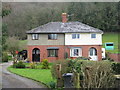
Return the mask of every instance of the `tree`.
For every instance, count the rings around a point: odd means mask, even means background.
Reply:
[[[113,32],[115,32],[119,30],[119,28],[118,21],[119,21],[118,17],[119,9],[118,10],[119,6],[119,3],[112,3],[114,2],[110,3],[88,3],[90,2],[84,3],[81,2],[77,3],[73,3],[73,2],[69,5],[68,9],[68,13],[70,14],[74,14],[74,17],[73,15],[72,20],[70,16],[70,20],[75,21],[79,21],[89,25],[100,29],[104,31]]]
[[[7,38],[5,45],[8,52],[9,52],[14,56],[15,56],[15,52],[19,50],[20,49],[19,46],[19,40],[18,40],[14,37],[11,37]]]
[[[6,41],[6,39],[8,36],[8,29],[7,31],[8,27],[7,29],[7,24],[3,23],[2,26],[2,46],[4,51],[5,49],[5,45],[4,45]],[[4,18],[4,17],[9,15],[11,12],[11,6],[9,4],[5,4],[2,9],[2,18]]]

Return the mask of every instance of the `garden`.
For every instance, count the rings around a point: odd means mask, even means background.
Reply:
[[[11,66],[7,69],[12,72],[21,76],[23,76],[34,80],[44,84],[48,87],[53,89],[60,88],[115,88],[115,81],[116,79],[114,75],[119,75],[120,73],[120,63],[114,62],[107,60],[97,62],[95,61],[83,60],[79,58],[75,58],[77,59],[72,60],[74,59],[59,60],[53,63],[48,63],[48,60],[46,59],[42,60],[44,61],[40,63],[41,62],[25,63],[21,61],[17,61],[19,62],[14,61],[12,66]],[[70,81],[67,81],[68,83],[70,82],[71,84],[71,86],[67,87],[65,84],[65,77],[63,77],[64,74],[68,74],[66,73],[72,73],[72,76],[70,77]]]
[[[42,63],[36,62],[30,63],[26,63],[22,61],[14,61],[12,66],[8,67],[8,70],[11,72],[24,77],[29,78],[33,80],[37,81],[44,84],[49,87],[51,85],[48,85],[52,82],[56,82],[56,80],[52,78],[51,70],[50,69],[52,65],[52,63],[48,63],[48,62],[45,58]]]

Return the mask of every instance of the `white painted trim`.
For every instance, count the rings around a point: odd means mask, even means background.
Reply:
[[[82,56],[82,48],[77,47],[79,48],[74,48],[74,47],[70,49],[70,57],[80,57]],[[79,51],[79,56],[73,56],[74,50],[74,49],[78,49]]]

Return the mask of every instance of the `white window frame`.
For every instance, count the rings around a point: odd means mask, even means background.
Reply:
[[[80,48],[71,48],[70,51],[70,57],[81,57],[82,55],[82,49]],[[79,50],[78,55],[79,56],[74,56],[74,50],[77,49]]]
[[[72,39],[76,39],[80,39],[80,34],[73,33],[72,35]],[[75,38],[73,38],[73,35],[75,35]],[[79,35],[79,38],[78,37]]]
[[[32,40],[38,40],[39,38],[39,34],[32,34]]]
[[[96,37],[96,34],[94,33],[92,34],[91,34],[91,38],[93,39],[97,38]],[[95,37],[92,37],[93,34],[94,36],[95,34]]]

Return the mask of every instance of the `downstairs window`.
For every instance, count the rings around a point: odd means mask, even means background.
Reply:
[[[81,48],[71,48],[70,52],[70,56],[73,57],[78,57],[82,56],[82,55],[81,51],[82,52]]]
[[[51,49],[49,50],[48,51],[48,57],[58,57],[58,49]]]

